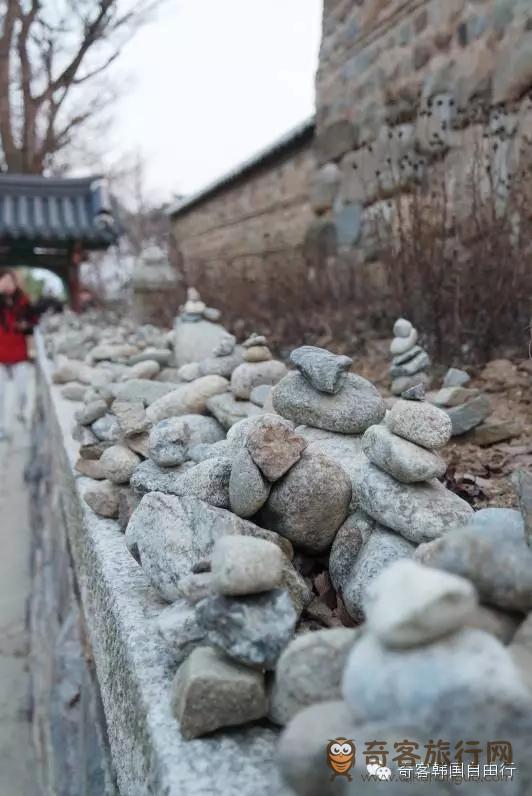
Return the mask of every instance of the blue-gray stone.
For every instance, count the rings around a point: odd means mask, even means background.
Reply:
[[[337,232],[338,246],[351,247],[359,240],[361,232],[362,216],[362,206],[358,203],[345,205],[334,217]]]

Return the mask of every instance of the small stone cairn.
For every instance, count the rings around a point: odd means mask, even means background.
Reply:
[[[430,384],[430,378],[426,371],[431,363],[428,353],[418,344],[418,332],[407,319],[400,318],[395,323],[393,328],[394,338],[390,346],[390,351],[393,356],[390,372],[392,379],[391,391],[393,395],[400,395],[410,389],[421,385],[427,389]]]
[[[481,424],[491,412],[491,403],[487,395],[477,389],[473,389],[466,386],[470,380],[470,376],[464,370],[450,368],[444,379],[442,387],[436,394],[432,395],[432,402],[446,411],[452,423],[452,436],[460,436],[472,430]]]

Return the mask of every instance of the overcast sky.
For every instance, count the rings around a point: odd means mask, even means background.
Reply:
[[[141,151],[146,164],[146,184],[151,198],[166,200],[178,193],[186,194],[196,191],[260,149],[314,112],[314,83],[320,37],[322,0],[168,0],[155,22],[141,31],[124,52],[119,65],[120,73],[128,76],[128,92],[118,103],[110,148],[112,154]]]

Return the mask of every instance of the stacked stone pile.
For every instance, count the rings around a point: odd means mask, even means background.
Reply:
[[[226,429],[243,418],[255,416],[260,414],[261,408],[268,405],[269,394],[271,386],[277,383],[287,372],[286,366],[281,362],[273,359],[267,340],[263,335],[253,334],[242,343],[242,355],[240,361],[230,374],[230,390],[226,394],[213,397],[208,404],[209,410]]]
[[[433,403],[446,411],[452,423],[452,436],[460,436],[470,431],[480,425],[491,412],[491,404],[488,396],[482,393],[477,389],[473,389],[466,386],[471,379],[465,371],[451,368],[446,375],[442,387],[432,398]]]
[[[87,503],[99,514],[119,519],[126,545],[163,603],[156,628],[175,659],[171,706],[184,738],[196,738],[223,728],[264,719],[285,728],[280,747],[281,768],[296,794],[330,794],[330,772],[324,761],[329,738],[387,734],[394,741],[407,738],[409,727],[423,744],[438,731],[454,737],[466,713],[464,733],[515,726],[518,737],[527,726],[527,667],[532,658],[526,627],[511,641],[525,613],[532,609],[531,561],[519,512],[476,512],[439,482],[446,465],[439,452],[451,436],[451,421],[444,410],[422,400],[397,400],[389,412],[374,385],[350,371],[352,359],[306,345],[291,353],[294,369],[277,380],[253,375],[273,361],[265,338],[254,335],[241,346],[224,330],[208,356],[178,367],[174,383],[157,380],[160,373],[142,378],[129,370],[140,363],[160,361],[154,356],[134,361],[148,349],[172,352],[172,336],[139,344],[136,331],[120,326],[115,336],[76,329],[77,359],[59,360],[55,378],[79,405],[74,435],[80,444],[79,470]],[[211,405],[223,397],[255,406],[256,413],[224,422]],[[225,377],[211,369],[214,361],[236,356],[241,359]],[[299,733],[301,742],[296,765],[288,763]],[[247,383],[247,399],[234,392]],[[203,319],[186,322],[200,330]]]
[[[390,346],[390,352],[393,356],[390,372],[392,380],[391,390],[393,395],[399,395],[412,388],[422,385],[427,389],[430,384],[430,378],[426,372],[431,363],[428,353],[418,344],[418,332],[407,319],[400,318],[395,323],[393,328],[394,338]]]
[[[364,598],[365,630],[349,643],[342,674],[332,690],[325,675],[327,698],[299,711],[287,726],[280,740],[280,765],[287,783],[300,796],[325,796],[345,791],[333,780],[325,763],[329,740],[340,737],[350,739],[357,751],[351,777],[367,774],[365,750],[373,750],[378,767],[399,779],[399,767],[413,768],[425,764],[431,772],[436,761],[429,751],[437,739],[445,740],[449,765],[463,763],[466,778],[468,763],[475,764],[469,749],[476,748],[482,772],[483,764],[494,763],[500,768],[505,756],[487,757],[491,746],[506,741],[506,763],[515,765],[512,781],[508,781],[510,792],[525,795],[530,789],[532,770],[528,748],[531,726],[532,697],[524,665],[530,666],[530,619],[526,620],[508,648],[487,627],[474,583],[468,578],[406,560],[395,562],[374,580]],[[453,785],[450,777],[432,778],[427,793],[446,794]],[[364,793],[381,792],[383,783],[364,784]],[[468,564],[482,569],[481,558],[471,550]],[[496,784],[485,781],[481,792],[497,794]],[[458,533],[481,536],[482,532],[472,526]],[[309,676],[313,685],[319,679],[318,671]],[[491,571],[491,579],[508,577]],[[515,595],[516,589],[510,585],[510,594]],[[371,746],[371,738],[381,740]],[[445,548],[447,536],[440,541]],[[526,605],[530,608],[530,593]]]

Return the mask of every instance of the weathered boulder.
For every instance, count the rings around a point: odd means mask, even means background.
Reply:
[[[310,453],[305,451],[300,459],[283,478],[274,483],[268,499],[259,514],[259,520],[262,525],[276,531],[307,551],[313,553],[323,552],[330,546],[338,529],[347,516],[352,493],[350,481],[343,469],[331,459],[320,453]]]
[[[91,425],[91,429],[96,436],[101,441],[113,443],[119,441],[121,437],[121,431],[117,419],[113,414],[107,413],[100,417]]]
[[[164,599],[171,602],[181,596],[178,587],[180,579],[209,562],[215,541],[226,534],[252,536],[277,543],[290,557],[291,549],[281,537],[240,518],[228,511],[216,508],[196,498],[166,495],[157,491],[146,494],[131,518],[126,531],[126,539],[130,547],[135,543],[138,547],[143,569],[151,582]]]

